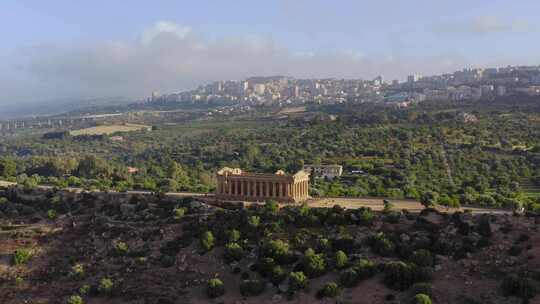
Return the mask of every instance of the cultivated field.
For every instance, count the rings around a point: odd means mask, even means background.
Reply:
[[[77,130],[72,131],[69,133],[73,136],[84,135],[107,135],[112,134],[118,132],[128,132],[146,129],[149,129],[150,127],[146,125],[132,124],[124,124],[122,125],[106,125],[93,127]]]
[[[294,107],[290,108],[285,108],[281,110],[278,114],[289,114],[305,112],[306,111],[306,107]]]

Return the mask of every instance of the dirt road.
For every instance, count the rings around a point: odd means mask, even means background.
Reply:
[[[314,198],[309,200],[308,204],[313,207],[331,207],[337,204],[349,209],[364,207],[370,207],[372,210],[379,211],[383,209],[383,200],[386,198],[360,198],[338,197],[328,197],[326,198]],[[484,213],[501,214],[511,214],[511,211],[499,209],[475,207],[455,208],[445,208],[440,206],[436,208],[442,211],[452,212],[457,211],[470,210],[474,213],[480,214]],[[394,204],[394,210],[400,210],[405,209],[414,212],[419,212],[424,208],[419,201],[398,199],[387,199]],[[166,196],[179,197],[213,197],[212,193],[177,192],[176,192],[165,193]],[[154,193],[150,191],[145,191],[133,190],[135,191],[120,192],[110,191],[109,194],[116,194],[121,195],[126,193],[132,194],[150,195]],[[0,180],[0,188],[15,185],[17,184]],[[81,192],[85,190],[79,188],[72,188],[71,187],[63,190],[74,192]],[[37,186],[41,189],[52,189],[52,186]],[[98,193],[102,191],[92,191]]]
[[[335,197],[333,198],[320,198],[312,199],[309,203],[310,206],[317,207],[331,207],[337,204],[346,208],[352,208],[369,207],[373,210],[380,211],[384,208],[383,201],[386,198],[341,198]],[[405,209],[414,212],[418,212],[425,208],[418,201],[398,199],[387,199],[393,204],[395,210],[400,210]],[[474,213],[480,214],[484,213],[503,214],[510,214],[511,211],[499,209],[474,207],[456,208],[447,208],[439,206],[437,209],[450,212],[459,211],[470,210]]]

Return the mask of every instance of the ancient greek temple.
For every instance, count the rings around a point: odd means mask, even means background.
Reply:
[[[225,167],[217,172],[217,179],[216,198],[223,200],[248,201],[258,202],[273,199],[282,202],[301,202],[306,200],[309,196],[309,173],[302,170],[293,175],[287,175],[284,171],[280,170],[274,174],[258,173],[251,173],[245,172],[239,168],[229,168]]]

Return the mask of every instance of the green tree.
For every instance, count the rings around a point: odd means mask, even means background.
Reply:
[[[322,298],[322,297],[326,297],[333,298],[339,295],[340,291],[340,289],[337,283],[333,282],[327,282],[317,293],[317,297]]]
[[[225,251],[224,253],[226,261],[230,262],[231,261],[238,261],[242,259],[244,253],[242,247],[237,243],[227,243],[225,247]]]
[[[413,300],[413,304],[432,304],[431,298],[428,295],[424,294],[416,294]]]
[[[17,168],[16,164],[14,160],[10,158],[0,158],[0,176],[7,177],[14,177],[17,173]]]
[[[431,207],[435,205],[438,199],[438,193],[433,191],[426,191],[428,192],[424,192],[421,196],[421,200],[420,201],[422,205],[426,208],[427,208]]]
[[[204,232],[200,240],[200,244],[202,249],[205,251],[209,251],[213,249],[215,241],[213,234],[209,231],[205,231],[207,232]]]
[[[308,284],[308,279],[303,272],[291,272],[289,275],[289,291],[293,291],[292,292],[300,290],[307,288]]]
[[[348,261],[348,259],[347,255],[342,251],[340,250],[336,252],[335,259],[335,264],[337,268],[343,268],[347,265]]]
[[[314,277],[322,275],[326,270],[326,262],[323,254],[315,254],[314,250],[310,248],[305,251],[303,262],[303,267],[306,274],[310,277]]]
[[[32,255],[32,251],[29,249],[23,248],[22,248],[15,250],[15,251],[13,255],[13,264],[16,265],[20,265],[24,264],[30,259]]]
[[[223,283],[220,279],[216,278],[215,278],[208,280],[206,289],[208,297],[212,298],[216,298],[221,296],[225,294],[225,288]]]
[[[73,295],[69,297],[67,301],[67,304],[84,304],[84,303],[83,299],[79,296],[77,295]]]
[[[114,282],[109,278],[102,278],[99,283],[98,290],[101,294],[110,294],[112,291],[114,286]]]

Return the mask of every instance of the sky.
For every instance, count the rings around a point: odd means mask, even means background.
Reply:
[[[115,1],[107,0],[1,0],[0,8],[0,106],[41,103],[62,99],[82,99],[119,96],[136,99],[148,97],[152,91],[170,93],[185,90],[214,80],[241,79],[251,76],[283,75],[306,78],[326,77],[371,79],[380,74],[386,79],[401,79],[412,73],[427,75],[451,72],[461,68],[540,64],[540,19],[536,16],[540,9],[540,1],[476,0],[429,1],[419,0],[325,0],[226,1],[210,0],[146,0]]]

